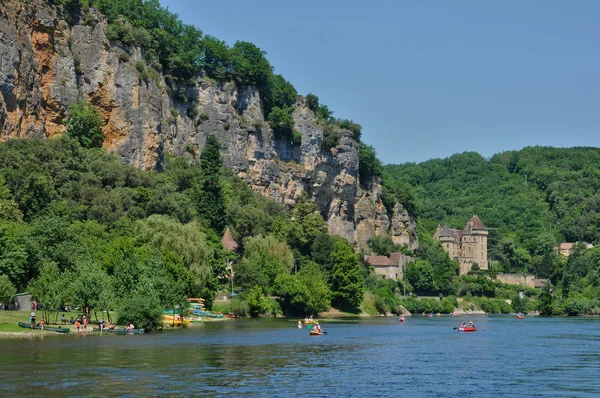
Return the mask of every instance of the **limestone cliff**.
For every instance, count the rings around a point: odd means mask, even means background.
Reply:
[[[364,248],[369,238],[384,231],[392,231],[395,241],[416,248],[417,240],[414,219],[398,204],[390,216],[381,202],[381,187],[376,180],[368,190],[361,189],[358,180],[358,146],[349,132],[342,130],[340,144],[330,151],[320,151],[323,129],[302,97],[298,98],[294,113],[295,127],[302,135],[302,144],[294,146],[286,139],[276,139],[264,119],[259,93],[254,87],[240,88],[233,83],[219,83],[200,75],[195,82],[174,95],[160,74],[150,75],[144,72],[145,66],[140,49],[112,45],[106,37],[107,25],[102,16],[93,10],[88,11],[91,17],[77,16],[72,23],[67,23],[58,9],[41,0],[0,0],[0,139],[40,137],[52,137],[64,132],[63,121],[69,104],[85,98],[98,107],[105,124],[104,132],[106,149],[117,154],[124,162],[143,168],[162,168],[163,153],[188,156],[202,147],[207,134],[216,134],[223,145],[223,155],[226,165],[257,191],[288,205],[294,205],[305,191],[317,204],[322,216],[327,220],[330,232],[346,237]]]

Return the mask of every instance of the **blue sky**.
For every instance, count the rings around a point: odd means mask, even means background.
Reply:
[[[556,146],[600,146],[600,22],[600,1],[511,0],[499,1],[460,0],[401,1],[305,0],[292,2],[279,0],[229,1],[160,0],[162,4],[191,24],[231,45],[237,40],[250,41],[265,51],[275,70],[291,82],[300,94],[315,93],[338,117],[351,119],[363,125],[363,140],[374,146],[384,163],[418,162],[466,151],[475,151],[487,157],[499,152],[533,145]]]

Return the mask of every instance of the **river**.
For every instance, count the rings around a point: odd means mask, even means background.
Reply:
[[[393,396],[425,397],[546,396],[600,396],[600,319],[526,317],[523,321],[507,316],[434,317],[412,316],[403,325],[391,317],[322,322],[327,335],[310,337],[307,329],[298,329],[293,321],[282,319],[237,320],[207,323],[181,330],[126,336],[52,336],[30,339],[0,340],[0,396],[349,396],[364,397]],[[452,328],[472,319],[479,330],[474,333],[460,333]]]

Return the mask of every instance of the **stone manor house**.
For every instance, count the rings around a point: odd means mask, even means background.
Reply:
[[[444,249],[452,260],[460,262],[460,275],[467,274],[472,268],[473,264],[477,264],[481,270],[485,270],[489,269],[489,264],[487,252],[487,241],[488,231],[478,216],[474,215],[467,223],[462,230],[448,228],[448,224],[443,227],[439,226],[434,234],[434,239],[440,241]]]

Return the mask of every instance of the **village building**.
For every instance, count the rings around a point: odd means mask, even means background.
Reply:
[[[487,229],[476,214],[467,223],[462,230],[448,228],[448,224],[443,227],[438,226],[433,238],[441,242],[442,246],[452,260],[460,262],[460,275],[466,274],[471,271],[474,264],[478,265],[480,269],[485,270],[489,269],[489,264],[487,250],[487,239],[488,233]]]
[[[558,254],[562,255],[564,257],[569,257],[572,253],[576,243],[570,243],[564,242],[566,243],[561,243],[557,246],[555,248]],[[590,249],[594,247],[593,245],[585,242],[583,242],[586,246],[586,248]]]
[[[382,275],[384,278],[397,280],[398,279],[403,279],[404,268],[407,264],[416,262],[413,257],[400,253],[391,253],[390,257],[384,256],[365,256],[364,260],[367,265],[373,267],[374,271],[377,275]]]

